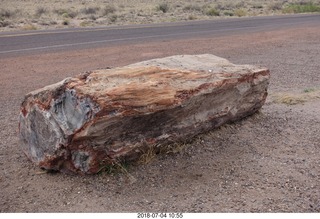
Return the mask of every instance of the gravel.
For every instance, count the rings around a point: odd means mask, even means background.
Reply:
[[[320,98],[312,99],[302,104],[288,105],[274,102],[271,95],[283,92],[301,92],[308,88],[320,89],[320,48],[319,27],[301,26],[296,28],[208,38],[160,41],[150,41],[139,44],[103,47],[95,49],[16,56],[0,59],[1,72],[0,91],[0,121],[2,129],[0,131],[0,187],[1,191],[0,212],[182,212],[320,212],[320,161],[319,157],[320,137]],[[229,124],[195,138],[193,142],[185,144],[175,153],[159,155],[148,164],[125,166],[127,172],[115,171],[105,172],[91,176],[79,176],[56,173],[44,173],[30,162],[20,149],[17,135],[19,106],[24,95],[33,90],[83,72],[108,66],[119,66],[153,58],[179,54],[199,54],[209,53],[226,58],[237,64],[254,64],[270,68],[272,77],[267,102],[259,113],[234,124]]]

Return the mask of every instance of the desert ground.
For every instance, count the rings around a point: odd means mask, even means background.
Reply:
[[[154,41],[150,40],[140,43],[72,51],[28,54],[0,58],[1,75],[0,88],[1,127],[0,134],[0,212],[269,212],[320,212],[320,163],[319,159],[320,137],[320,79],[319,75],[320,61],[320,26],[302,26],[293,28],[276,29],[236,35],[190,39]],[[259,113],[233,124],[228,124],[197,137],[191,142],[175,145],[166,153],[156,155],[152,154],[142,161],[113,167],[93,176],[79,176],[44,172],[29,161],[20,149],[18,135],[18,117],[20,104],[25,94],[40,87],[57,82],[66,77],[73,76],[94,69],[120,66],[148,59],[181,54],[200,54],[209,53],[223,57],[237,64],[252,64],[268,67],[272,73],[267,101]],[[33,30],[114,25],[139,24],[196,20],[223,19],[238,17],[313,12],[320,12],[319,1],[277,0],[273,1],[209,0],[186,1],[168,0],[136,0],[132,1],[86,0],[36,1],[32,0],[16,1],[0,0],[0,31]]]
[[[119,0],[115,1],[109,0],[61,0],[57,1],[45,0],[0,0],[0,31],[25,30],[32,30],[62,28],[87,27],[109,25],[141,24],[195,20],[221,19],[237,17],[271,15],[314,12],[320,12],[320,4],[319,0],[252,0],[247,1],[241,0],[151,0]]]
[[[28,54],[0,58],[1,75],[0,90],[1,127],[0,132],[0,212],[320,212],[320,153],[320,79],[319,75],[320,63],[320,26],[301,25],[296,27],[221,36],[163,40],[150,40],[139,43],[79,50]],[[18,117],[20,104],[25,94],[33,90],[59,81],[67,77],[77,75],[86,71],[100,68],[121,66],[148,59],[180,54],[200,54],[209,53],[226,58],[237,64],[250,64],[268,67],[271,72],[268,100],[259,113],[238,122],[226,125],[199,136],[191,142],[180,145],[167,153],[157,155],[141,164],[124,164],[120,167],[113,167],[96,175],[88,176],[67,175],[62,173],[48,173],[43,171],[29,161],[20,149],[18,135]]]

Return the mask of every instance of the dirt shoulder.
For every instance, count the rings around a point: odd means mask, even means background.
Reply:
[[[0,212],[140,212],[144,211],[161,212],[320,212],[320,161],[319,157],[320,127],[320,98],[314,93],[315,98],[307,98],[306,101],[291,105],[276,101],[278,96],[317,92],[320,87],[319,69],[320,65],[320,27],[305,26],[300,28],[261,32],[224,37],[202,38],[183,40],[171,40],[93,49],[5,58],[0,59],[1,73],[0,89],[1,127],[5,127],[0,130],[0,162],[1,166],[0,179]],[[59,173],[55,174],[42,173],[40,169],[30,163],[20,149],[17,134],[19,106],[23,97],[27,92],[77,74],[94,69],[119,66],[153,58],[181,54],[200,54],[211,53],[228,59],[236,64],[253,64],[269,67],[271,72],[270,94],[261,112],[234,124],[226,125],[209,133],[199,136],[191,143],[183,145],[173,153],[157,156],[148,164],[136,166],[125,166],[127,173],[111,171],[92,176],[72,176]]]

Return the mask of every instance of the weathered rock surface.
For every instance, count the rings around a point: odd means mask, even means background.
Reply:
[[[27,94],[21,106],[20,121],[19,126],[21,143],[23,150],[30,159],[41,167],[47,169],[68,171],[89,174],[98,172],[104,166],[123,159],[134,159],[149,147],[162,147],[173,142],[185,141],[200,133],[206,132],[227,122],[235,121],[254,113],[261,108],[266,99],[269,80],[269,69],[246,65],[235,65],[224,59],[211,55],[204,55],[193,55],[175,56],[147,61],[119,68],[94,71],[74,78],[68,78],[56,84],[45,87]]]

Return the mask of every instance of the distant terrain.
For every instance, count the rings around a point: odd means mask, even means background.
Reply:
[[[114,25],[139,24],[184,21],[191,20],[218,19],[232,17],[257,16],[301,13],[311,13],[320,12],[320,4],[319,0],[309,1],[311,0],[251,0],[247,1],[241,0],[198,0],[194,1],[188,0],[121,0],[114,1],[110,0],[58,0],[54,1],[48,0],[26,0],[22,1],[16,0],[0,0],[0,31],[21,30],[31,30],[61,28],[76,27],[84,27]]]

